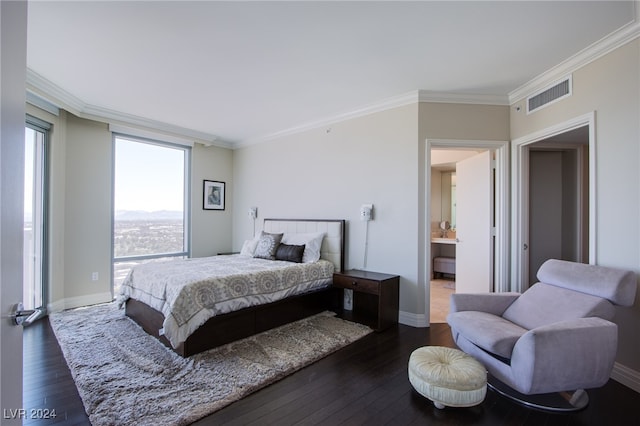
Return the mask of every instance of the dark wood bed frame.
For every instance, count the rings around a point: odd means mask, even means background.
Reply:
[[[159,333],[163,326],[164,317],[162,313],[139,301],[131,298],[126,301],[125,314],[132,319],[149,334],[157,338],[164,344],[183,357],[188,357],[206,350],[232,342],[327,310],[335,310],[339,307],[341,295],[340,290],[330,287],[266,304],[246,308],[233,312],[212,317],[187,338],[185,342],[173,349],[167,338]],[[301,219],[265,219],[265,221],[324,222],[339,222],[341,226],[341,234],[340,268],[344,268],[345,228],[345,220]]]

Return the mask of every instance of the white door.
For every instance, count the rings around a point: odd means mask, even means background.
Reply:
[[[1,372],[0,403],[3,410],[1,424],[5,425],[20,424],[24,413],[19,411],[22,407],[22,327],[12,325],[8,318],[11,312],[11,307],[22,299],[23,193],[24,169],[25,103],[27,2],[11,2],[1,1],[0,5],[2,49],[0,53],[1,74],[0,138],[0,307],[2,319],[0,323],[0,350]]]
[[[493,186],[492,155],[491,151],[486,151],[475,156],[456,163],[457,184],[456,189],[456,235],[457,239],[456,250],[456,293],[462,293],[493,292],[493,240],[492,236],[493,216]]]

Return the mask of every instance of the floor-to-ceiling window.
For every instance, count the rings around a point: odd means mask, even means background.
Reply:
[[[48,135],[51,125],[34,117],[28,116],[26,121],[25,134],[25,160],[24,213],[23,280],[23,305],[25,310],[36,310],[36,315],[32,319],[42,316],[46,311],[47,265],[47,219],[48,169],[47,164],[48,142]]]
[[[189,253],[189,165],[190,147],[140,139],[121,135],[114,135],[114,179],[113,194],[114,198],[113,227],[113,287],[114,295],[118,294],[119,287],[132,267],[143,262],[163,261],[187,257]]]

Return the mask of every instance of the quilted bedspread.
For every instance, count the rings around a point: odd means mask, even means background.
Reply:
[[[331,285],[334,266],[331,262],[322,259],[313,263],[296,263],[261,259],[238,255],[226,255],[210,257],[147,263],[134,267],[123,283],[117,298],[121,305],[129,298],[134,298],[163,313],[165,318],[163,326],[163,333],[174,347],[185,341],[190,334],[211,317],[248,307],[267,303]]]

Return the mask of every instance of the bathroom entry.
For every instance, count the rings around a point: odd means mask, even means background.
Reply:
[[[494,242],[492,234],[493,230],[494,190],[493,151],[486,149],[454,148],[440,149],[432,148],[431,154],[431,256],[429,260],[432,264],[431,299],[431,322],[443,322],[449,307],[449,293],[454,292],[486,292],[493,291]],[[450,273],[450,262],[454,262],[455,273]]]
[[[428,193],[426,227],[431,233],[425,249],[424,265],[427,278],[433,278],[432,267],[433,258],[439,248],[432,238],[438,235],[439,225],[441,218],[441,179],[439,169],[446,166],[456,169],[458,162],[485,152],[490,152],[491,164],[491,192],[485,192],[492,207],[491,219],[493,226],[490,236],[490,252],[492,260],[488,266],[491,272],[489,280],[491,288],[486,291],[510,291],[511,286],[510,265],[510,257],[511,253],[509,228],[510,216],[509,202],[510,184],[510,141],[443,139],[426,139],[427,162],[430,172],[426,173]],[[456,182],[455,237],[461,240],[462,234],[460,219],[461,205],[459,195],[461,184],[456,171]],[[428,302],[429,310],[427,314],[431,322],[442,322],[433,319],[435,300],[430,282],[428,279]],[[464,260],[456,259],[456,288],[458,284],[460,270],[465,267]],[[442,157],[451,153],[465,156],[454,160]],[[443,307],[448,311],[449,301],[447,297]]]

